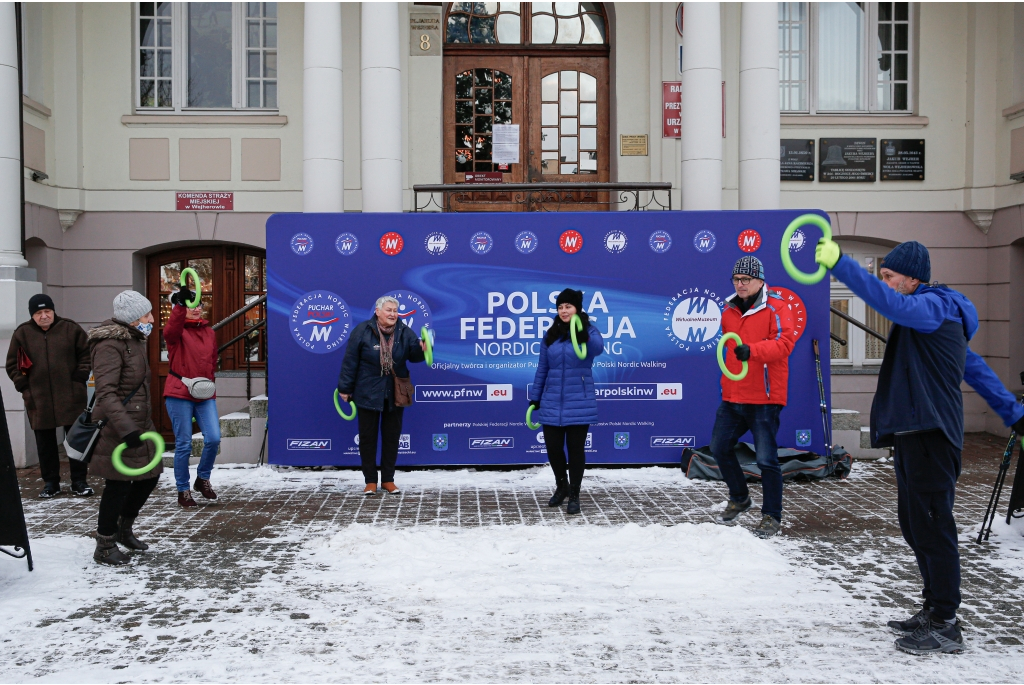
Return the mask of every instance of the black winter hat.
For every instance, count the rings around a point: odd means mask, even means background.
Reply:
[[[28,305],[30,316],[38,311],[45,309],[55,310],[55,306],[50,296],[41,293],[32,296],[29,301]]]
[[[743,275],[762,280],[765,278],[764,270],[762,262],[756,257],[752,256],[744,256],[739,259],[734,266],[733,275]]]
[[[563,303],[571,304],[575,307],[578,313],[583,311],[583,291],[566,288],[558,296],[556,300],[556,308]]]

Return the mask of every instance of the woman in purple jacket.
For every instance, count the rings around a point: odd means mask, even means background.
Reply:
[[[582,306],[583,292],[567,288],[560,293],[556,301],[558,316],[546,333],[540,352],[537,371],[529,395],[530,403],[537,413],[533,418],[543,425],[544,438],[549,460],[556,479],[556,490],[548,504],[552,507],[558,506],[568,497],[567,514],[580,513],[579,496],[585,465],[585,446],[589,425],[597,421],[598,415],[592,371],[593,360],[604,351],[603,338],[592,324]],[[577,332],[577,342],[588,350],[584,359],[579,359],[573,347],[569,330],[571,319],[578,313],[584,329]],[[568,463],[564,450],[568,447]]]

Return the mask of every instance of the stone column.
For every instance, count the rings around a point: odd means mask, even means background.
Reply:
[[[344,212],[344,167],[342,97],[342,33],[341,4],[336,2],[306,2],[304,6],[303,143],[303,212]]]
[[[683,68],[682,77],[682,210],[720,210],[722,206],[722,96],[721,18],[719,2],[684,2]]]
[[[739,87],[740,92],[739,117],[739,209],[778,209],[780,205],[780,123],[778,29],[778,4],[773,2],[746,2],[741,5],[742,18],[741,23]]]
[[[402,212],[402,102],[399,17],[398,2],[368,2],[361,5],[361,66],[360,99],[362,212]]]

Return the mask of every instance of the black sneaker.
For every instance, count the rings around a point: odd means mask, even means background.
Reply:
[[[61,491],[59,482],[55,483],[47,482],[44,486],[38,497],[44,499],[52,498],[60,495]]]
[[[74,495],[78,497],[88,497],[94,495],[94,490],[90,487],[86,481],[74,481],[71,486],[71,490]]]
[[[752,507],[752,502],[748,495],[745,501],[741,502],[736,502],[729,500],[725,509],[717,519],[718,523],[726,525],[734,525],[738,516]]]
[[[921,607],[923,608],[910,618],[905,620],[892,620],[888,621],[887,626],[896,634],[902,636],[908,636],[922,626],[929,623],[931,616],[930,608],[926,607]]]
[[[767,539],[773,537],[781,531],[781,522],[770,515],[764,514],[761,521],[751,532],[756,536],[762,539]]]
[[[896,640],[895,644],[898,649],[911,654],[920,655],[934,653],[958,654],[964,652],[964,647],[960,620],[948,625],[943,621],[937,622],[930,620],[929,622],[921,626],[911,634]]]

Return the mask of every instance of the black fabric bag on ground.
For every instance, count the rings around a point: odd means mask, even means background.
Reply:
[[[778,455],[784,481],[798,478],[821,479],[831,476],[846,478],[852,470],[852,456],[844,450],[837,448],[830,463],[825,456],[806,451],[802,451],[786,448],[779,448]],[[722,480],[721,473],[708,445],[694,449],[688,448],[684,449],[681,458],[681,469],[689,479]],[[747,480],[757,482],[761,481],[761,473],[756,460],[754,447],[751,443],[741,442],[736,445],[735,452]]]

